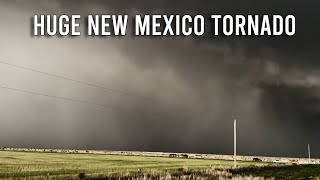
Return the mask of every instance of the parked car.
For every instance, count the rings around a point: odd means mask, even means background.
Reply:
[[[293,165],[297,165],[298,163],[298,161],[296,160],[290,160],[289,162]]]
[[[274,160],[273,163],[275,163],[284,164],[289,162],[290,161],[286,160],[276,159],[278,160]]]
[[[184,158],[188,158],[189,156],[186,154],[181,154],[180,157]]]
[[[202,159],[204,158],[203,155],[199,154],[197,154],[196,153],[195,158]]]
[[[253,158],[253,161],[256,162],[261,162],[263,161],[259,158],[255,158],[257,157]]]
[[[177,154],[169,154],[169,157],[177,157]]]

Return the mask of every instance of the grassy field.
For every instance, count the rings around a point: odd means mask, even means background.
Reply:
[[[41,153],[33,152],[24,152],[0,151],[0,178],[5,179],[95,179],[120,179],[130,179],[134,177],[138,179],[144,177],[157,179],[159,177],[166,179],[174,177],[181,177],[192,178],[197,176],[206,177],[212,179],[221,175],[227,177],[232,175],[268,177],[278,177],[276,172],[280,169],[279,173],[285,172],[289,175],[292,170],[303,173],[303,177],[311,177],[320,176],[320,166],[306,166],[301,169],[302,166],[297,167],[293,166],[289,167],[260,167],[269,165],[264,163],[244,162],[239,162],[240,169],[235,170],[231,170],[234,161],[196,159],[180,158],[152,157],[132,156],[110,155],[84,154]],[[289,177],[297,178],[294,173]]]

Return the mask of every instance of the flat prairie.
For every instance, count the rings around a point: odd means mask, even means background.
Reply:
[[[92,154],[76,154],[60,153],[32,152],[0,151],[0,179],[198,179],[227,179],[238,178],[250,179],[254,177],[259,179],[272,178],[282,178],[282,175],[289,179],[290,177],[294,179],[301,176],[307,178],[320,176],[320,165],[291,166],[275,166],[270,163],[260,162],[238,161],[238,169],[232,169],[233,161],[223,160],[183,158],[176,157],[172,158],[168,157],[152,157],[140,156],[118,155]]]

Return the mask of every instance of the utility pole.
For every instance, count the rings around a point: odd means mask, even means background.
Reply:
[[[236,168],[236,118],[234,121],[234,168]]]
[[[311,159],[310,150],[310,145],[308,143],[308,153],[309,159],[309,163],[311,163],[310,157]]]

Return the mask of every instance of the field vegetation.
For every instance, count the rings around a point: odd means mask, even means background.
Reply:
[[[320,165],[291,166],[275,166],[269,163],[259,162],[246,162],[242,161],[238,162],[239,167],[236,169],[232,169],[233,161],[200,159],[182,158],[158,157],[131,156],[119,155],[80,154],[49,153],[30,152],[0,151],[0,179],[98,179],[190,179],[230,179],[234,178],[239,179],[253,179],[254,176],[257,179],[271,178],[282,179],[282,178],[295,179],[303,178],[310,179],[320,177]]]

